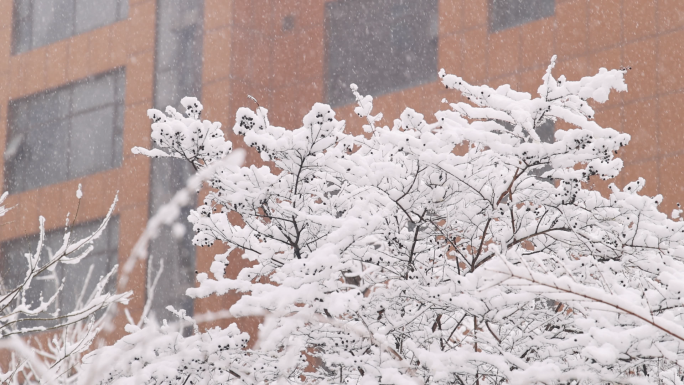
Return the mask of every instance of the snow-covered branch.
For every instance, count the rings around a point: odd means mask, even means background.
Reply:
[[[70,265],[89,262],[87,258],[93,249],[93,245],[103,233],[111,218],[117,199],[115,199],[105,217],[94,232],[81,239],[72,239],[72,230],[76,217],[71,222],[67,221],[61,245],[56,251],[45,247],[45,219],[40,216],[39,239],[33,252],[23,254],[23,260],[26,264],[25,273],[18,284],[9,287],[4,281],[0,293],[0,346],[13,352],[13,364],[8,372],[0,374],[0,380],[4,383],[20,383],[24,381],[47,381],[63,375],[62,371],[75,372],[82,353],[88,349],[101,328],[112,316],[105,311],[115,304],[127,304],[132,292],[111,293],[108,285],[115,277],[117,266],[101,277],[92,277],[93,265],[88,271],[84,287],[73,309],[58,309],[58,301],[65,285],[54,271],[62,263],[68,270]],[[25,347],[23,340],[13,337],[26,336],[30,333],[51,331],[53,335],[47,345],[38,349]],[[56,289],[53,293],[45,293],[31,284],[40,280],[54,281]],[[93,292],[85,292],[90,279],[98,280]],[[79,205],[83,194],[79,187],[77,194]],[[8,194],[4,193],[0,200],[0,204]],[[0,215],[8,211],[0,207]],[[62,379],[68,382],[68,375]],[[49,298],[44,298],[44,294],[49,294]],[[35,340],[40,341],[40,336]]]
[[[367,136],[349,134],[328,105],[315,103],[300,127],[290,130],[270,124],[265,107],[238,109],[233,131],[275,167],[220,165],[232,147],[216,123],[200,120],[201,103],[184,98],[187,113],[150,111],[153,138],[162,150],[134,150],[149,156],[172,156],[190,161],[200,172],[208,172],[211,191],[189,218],[195,231],[194,244],[204,247],[220,241],[230,250],[215,257],[209,272],[197,274],[198,287],[187,290],[195,298],[238,292],[243,296],[229,309],[232,316],[262,316],[256,346],[247,349],[234,325],[224,330],[214,329],[185,337],[165,326],[152,330],[129,327],[130,336],[106,352],[126,358],[108,373],[105,383],[131,383],[137,379],[151,383],[330,383],[519,384],[542,383],[681,383],[684,270],[684,223],[657,210],[663,198],[640,195],[646,180],[640,179],[620,188],[612,184],[609,197],[587,187],[593,178],[614,179],[623,167],[617,151],[629,143],[630,136],[597,124],[591,103],[604,103],[613,91],[627,91],[622,70],[600,70],[598,74],[575,81],[553,76],[554,57],[535,96],[505,87],[472,86],[460,77],[439,72],[443,85],[464,95],[469,103],[453,103],[430,120],[408,107],[390,126],[380,126],[381,114],[372,115],[373,99],[352,87]],[[546,122],[568,122],[572,128],[555,132],[553,143],[542,142],[537,131]],[[224,275],[235,250],[252,263],[232,279]],[[233,338],[227,346],[214,341]]]

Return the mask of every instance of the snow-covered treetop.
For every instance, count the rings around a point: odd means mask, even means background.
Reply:
[[[231,151],[231,143],[224,140],[221,124],[217,122],[213,123],[206,121],[202,122],[199,118],[203,109],[202,105],[195,97],[186,97],[181,100],[181,104],[186,108],[186,118],[172,107],[168,106],[165,114],[155,109],[148,110],[148,117],[153,121],[151,137],[157,148],[149,150],[138,147],[133,148],[133,153],[154,157],[173,157],[187,160],[197,169],[202,165],[208,164],[216,160],[221,159]]]
[[[505,87],[472,86],[459,77],[439,72],[444,87],[461,92],[470,103],[454,103],[430,119],[408,107],[390,126],[379,126],[382,114],[372,115],[372,96],[362,96],[352,84],[367,136],[348,134],[330,106],[316,103],[304,118],[302,127],[291,130],[270,125],[265,108],[239,108],[233,131],[275,166],[219,167],[208,182],[213,190],[190,216],[197,246],[225,243],[229,251],[216,256],[209,272],[197,274],[198,286],[187,291],[196,298],[236,291],[244,294],[230,310],[234,316],[263,316],[256,348],[231,350],[230,375],[214,381],[211,376],[229,368],[213,347],[211,330],[186,342],[207,341],[194,358],[199,369],[176,376],[159,376],[161,369],[143,372],[150,383],[193,381],[197,383],[269,383],[284,380],[294,383],[433,384],[630,383],[679,383],[683,336],[681,291],[684,287],[684,224],[657,211],[663,197],[639,194],[645,183],[641,178],[621,188],[612,184],[609,197],[586,187],[592,176],[613,179],[623,167],[616,151],[628,144],[631,136],[596,124],[589,100],[603,104],[612,91],[627,91],[622,70],[600,70],[598,74],[575,81],[553,77],[554,57],[535,96]],[[231,146],[215,123],[199,120],[199,113],[191,109],[185,118],[170,110],[166,117],[152,110],[154,142],[172,156],[185,158],[200,169],[220,158]],[[536,130],[547,120],[568,122],[573,128],[556,130],[553,143],[542,143]],[[254,264],[241,270],[236,280],[225,277],[225,270],[235,249]],[[134,369],[132,355],[111,373],[110,382],[125,381],[147,369]],[[207,135],[198,127],[215,128],[215,140],[207,156],[196,145]],[[140,366],[150,368],[157,358],[149,356]],[[158,151],[135,150],[156,157]]]

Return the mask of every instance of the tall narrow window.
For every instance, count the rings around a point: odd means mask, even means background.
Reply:
[[[27,51],[94,29],[125,19],[128,14],[128,0],[14,0],[13,31],[13,52],[16,54]]]
[[[157,0],[157,36],[155,72],[154,106],[163,111],[170,105],[181,111],[180,100],[185,96],[201,97],[201,87],[202,61],[197,59],[202,57],[203,19],[204,5],[202,0],[185,1],[181,0]],[[186,289],[195,285],[195,249],[191,240],[192,227],[186,220],[190,209],[189,205],[183,209],[178,226],[185,230],[185,234],[178,236],[171,227],[163,227],[156,238],[150,243],[150,257],[148,261],[148,269],[155,273],[161,271],[161,277],[153,293],[151,312],[159,319],[169,318],[171,314],[165,308],[170,305],[177,309],[183,309],[188,314],[193,314],[193,300],[185,294]],[[195,171],[190,164],[176,159],[151,159],[150,192],[149,214],[154,215],[162,205],[168,202],[178,190],[184,187],[187,180]]]
[[[41,295],[46,300],[53,296],[60,284],[64,286],[56,302],[49,311],[53,312],[58,308],[65,314],[72,311],[78,306],[86,303],[88,297],[94,290],[101,277],[109,273],[117,263],[119,231],[118,217],[113,217],[102,235],[92,243],[93,249],[87,257],[77,264],[67,265],[58,263],[54,271],[45,271],[33,280],[27,295],[27,303],[36,304]],[[29,253],[35,253],[39,238],[37,234],[30,236],[14,239],[0,244],[0,293],[6,293],[8,289],[16,288],[25,277],[28,268],[24,254]],[[61,247],[63,242],[64,230],[60,229],[46,233],[43,250],[41,254],[41,264],[46,263],[50,255]],[[72,230],[71,241],[77,241],[90,235],[100,226],[100,220],[76,225]],[[112,293],[116,286],[116,276],[109,280],[108,291]]]
[[[12,194],[79,177],[120,166],[122,157],[122,137],[124,101],[125,75],[123,70],[117,70],[106,74],[86,79],[60,88],[47,91],[11,102],[9,110],[9,133],[5,153],[5,187]]]
[[[552,16],[555,14],[555,0],[490,0],[489,13],[489,28],[490,32],[495,32],[527,23],[536,20]]]
[[[437,80],[438,0],[339,0],[326,3],[326,48],[327,68],[326,85],[328,102],[333,105],[341,105],[353,102],[353,96],[349,88],[349,83],[356,83],[364,94],[378,95]]]

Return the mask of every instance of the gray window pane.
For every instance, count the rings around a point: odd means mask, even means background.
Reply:
[[[552,120],[547,120],[539,126],[537,126],[536,131],[539,136],[541,141],[545,143],[553,143],[555,140],[554,136],[555,132],[555,124]],[[541,178],[541,175],[551,170],[551,165],[547,165],[540,168],[533,170],[531,174],[537,176],[538,179],[553,183],[553,180],[550,178]]]
[[[56,183],[67,179],[67,165],[69,149],[68,140],[68,122],[64,120],[41,124],[35,129],[30,130],[26,137],[25,148],[28,156],[25,162],[19,162],[17,171],[21,173],[25,181],[24,188],[28,190],[44,185]]]
[[[17,102],[10,106],[11,115],[10,139],[6,149],[12,150],[6,154],[7,187],[10,192],[31,189],[46,184],[62,181],[67,176],[68,140],[69,130],[64,118],[68,112],[68,95],[60,91],[40,94],[32,98]]]
[[[24,256],[25,253],[34,253],[36,249],[36,245],[30,242],[34,239],[26,237],[19,239],[10,241],[3,243],[0,247],[0,251],[2,254],[2,258],[0,261],[0,276],[2,279],[2,293],[5,293],[21,284],[24,279],[27,271],[27,267]],[[43,281],[37,281],[32,287],[39,291],[42,290],[42,286]],[[48,259],[44,258],[40,261],[44,263]]]
[[[19,52],[28,51],[31,47],[31,33],[32,25],[30,21],[31,9],[31,0],[15,0],[14,6],[13,25],[13,48],[14,52]]]
[[[527,23],[536,20],[552,16],[555,14],[555,0],[490,0],[489,15],[489,26],[490,32],[495,32]]]
[[[119,238],[119,217],[114,217],[110,219],[110,223],[107,230],[108,232],[108,244],[107,242],[108,250],[108,254],[115,250],[118,250]],[[118,263],[118,260],[113,256],[109,256],[113,267],[113,265]]]
[[[538,126],[536,130],[542,142],[549,143],[553,143],[554,141],[555,128],[555,124],[552,120],[548,120]]]
[[[74,35],[107,25],[126,18],[128,14],[128,0],[14,0],[13,29],[13,52],[16,54],[50,44]]]
[[[73,0],[33,0],[32,15],[33,37],[32,42],[33,48],[49,44],[56,41],[63,39],[72,35],[73,31]]]
[[[31,0],[15,0],[14,5],[14,16],[15,20],[25,20],[29,18],[31,14]]]
[[[536,126],[535,131],[539,137],[541,142],[548,143],[553,143],[555,140],[554,136],[555,134],[555,123],[551,120],[546,120],[541,124]],[[506,130],[511,131],[515,128],[513,125],[507,122],[501,121],[496,121],[504,126]]]
[[[123,101],[125,97],[125,88],[126,82],[124,70],[121,70],[120,72],[116,74],[115,79],[116,79],[114,83],[115,91],[115,97],[117,101]]]
[[[123,20],[127,18],[128,14],[128,0],[117,0],[118,4],[118,16],[117,20]]]
[[[196,60],[202,53],[203,1],[159,0],[157,4],[157,29],[154,102],[155,107],[162,110],[169,104],[181,111],[185,111],[179,104],[181,98],[185,96],[201,97],[201,60]],[[193,300],[185,294],[185,290],[194,285],[195,249],[189,236],[174,237],[170,227],[164,227],[157,238],[151,242],[148,269],[152,271],[159,271],[161,260],[164,265],[163,274],[155,291],[151,311],[156,318],[169,318],[169,313],[164,309],[169,305],[186,310],[189,314],[193,314]],[[154,215],[160,206],[168,202],[175,192],[184,186],[186,180],[194,171],[189,164],[168,159],[153,159],[150,180],[150,215]],[[187,221],[181,221],[189,235],[192,231]],[[190,213],[187,206],[179,217],[184,218]]]
[[[81,33],[105,25],[115,22],[118,16],[118,2],[115,0],[76,0],[75,34]]]
[[[11,194],[120,166],[122,157],[123,101],[125,74],[121,69],[101,76],[90,78],[58,89],[45,92],[12,102],[10,106],[9,133],[5,154],[6,185]]]
[[[196,59],[202,55],[202,27],[203,5],[201,1],[189,2],[174,0],[158,1],[157,40],[155,78],[155,106],[163,110],[168,104],[178,108],[180,99],[185,96],[193,96],[198,97],[201,89],[201,62]]]
[[[73,112],[75,113],[112,103],[116,100],[115,91],[115,82],[116,80],[114,76],[104,76],[88,81],[82,82],[79,86],[73,88]]]
[[[114,106],[109,106],[75,116],[72,121],[71,142],[72,151],[70,153],[70,178],[74,178],[90,174],[107,169],[112,162],[114,149],[113,145],[114,125],[114,116],[115,110]]]
[[[178,72],[170,70],[165,72],[159,72],[155,74],[156,81],[155,88],[156,93],[155,98],[158,103],[155,103],[156,107],[163,111],[164,111],[166,106],[170,105],[177,108],[180,111],[185,111],[180,104],[180,99],[186,95],[174,98],[173,97],[181,94],[181,90],[179,89],[179,85],[176,78]]]
[[[124,121],[123,106],[117,104],[116,109],[114,116],[114,125],[112,133],[112,142],[111,161],[110,168],[117,168],[121,167],[122,160],[123,156],[123,131]]]
[[[377,95],[437,80],[437,56],[438,2],[433,0],[341,0],[326,3],[326,45],[327,67],[326,85],[328,102],[334,105],[342,105],[353,101],[353,96],[349,89],[349,84],[356,83],[363,93]]]
[[[25,99],[29,109],[27,113],[29,120],[29,126],[34,127],[38,125],[48,125],[57,120],[63,120],[69,115],[71,101],[69,89],[59,89],[52,91],[44,92],[32,97]]]

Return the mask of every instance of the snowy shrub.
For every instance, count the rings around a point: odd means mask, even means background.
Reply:
[[[169,325],[165,320],[162,326],[153,325],[149,321],[142,328],[131,324],[126,326],[126,331],[131,333],[112,346],[103,348],[85,360],[98,370],[106,369],[108,376],[102,379],[102,383],[131,384],[196,384],[200,383],[223,384],[239,378],[247,372],[252,372],[251,381],[269,380],[277,378],[276,362],[267,355],[248,355],[245,349],[249,340],[249,335],[239,330],[235,324],[223,329],[217,327],[200,333],[195,325],[195,333],[188,337],[184,337],[177,325]],[[189,318],[171,308],[181,319]],[[120,363],[112,369],[112,362]]]
[[[235,317],[258,316],[262,319],[255,348],[247,349],[237,329],[198,331],[189,338],[163,328],[147,330],[129,327],[130,336],[92,357],[121,357],[105,377],[104,383],[195,384],[246,383],[478,384],[682,383],[680,356],[684,340],[681,292],[684,288],[684,223],[657,211],[663,196],[648,197],[639,193],[646,182],[641,178],[621,188],[611,183],[609,197],[587,187],[591,177],[610,180],[619,174],[623,162],[614,155],[630,141],[630,136],[596,124],[590,99],[603,104],[612,90],[625,91],[624,70],[600,70],[598,74],[575,81],[553,77],[554,57],[536,97],[504,87],[472,86],[459,77],[440,72],[441,84],[462,94],[470,103],[454,103],[430,120],[408,107],[390,126],[380,126],[382,114],[372,115],[372,97],[360,95],[352,84],[366,135],[350,135],[329,105],[315,104],[298,129],[289,130],[269,124],[266,108],[238,109],[234,130],[272,166],[217,166],[207,182],[212,190],[189,218],[196,232],[193,242],[200,247],[222,242],[230,250],[216,257],[209,271],[197,274],[198,287],[187,290],[194,299],[236,291],[244,295],[229,310]],[[211,167],[232,148],[217,124],[200,120],[201,103],[186,97],[187,115],[151,110],[153,137],[161,149],[135,151],[153,156],[172,156],[190,161],[199,170]],[[536,130],[546,121],[566,121],[573,128],[556,130],[553,143],[542,143]],[[232,280],[224,274],[236,251],[253,263]]]
[[[59,378],[60,383],[73,383],[77,381],[82,356],[90,347],[97,334],[111,318],[111,314],[104,311],[116,303],[127,304],[132,292],[113,294],[108,289],[108,284],[116,272],[117,266],[102,277],[91,276],[94,266],[90,266],[85,281],[86,287],[90,279],[98,281],[93,292],[82,292],[73,309],[56,308],[65,286],[64,278],[57,275],[55,270],[60,263],[68,270],[70,265],[90,263],[88,257],[110,220],[116,203],[116,198],[108,213],[94,232],[82,239],[72,239],[72,231],[76,216],[71,222],[67,219],[61,246],[56,251],[45,246],[45,218],[40,217],[39,239],[33,252],[22,255],[26,265],[24,276],[17,285],[8,286],[8,282],[3,280],[0,289],[0,347],[11,352],[8,370],[3,373],[0,369],[0,383],[8,384],[44,383]],[[55,290],[51,293],[41,292],[42,285],[35,286],[35,281],[54,281]],[[0,218],[11,209],[1,206],[8,194],[4,193],[0,198]],[[36,337],[30,347],[24,339],[18,337]],[[80,204],[83,195],[80,186],[76,194]],[[53,334],[47,338],[42,334],[29,333],[48,332]],[[10,255],[2,255],[7,261],[14,262]]]

